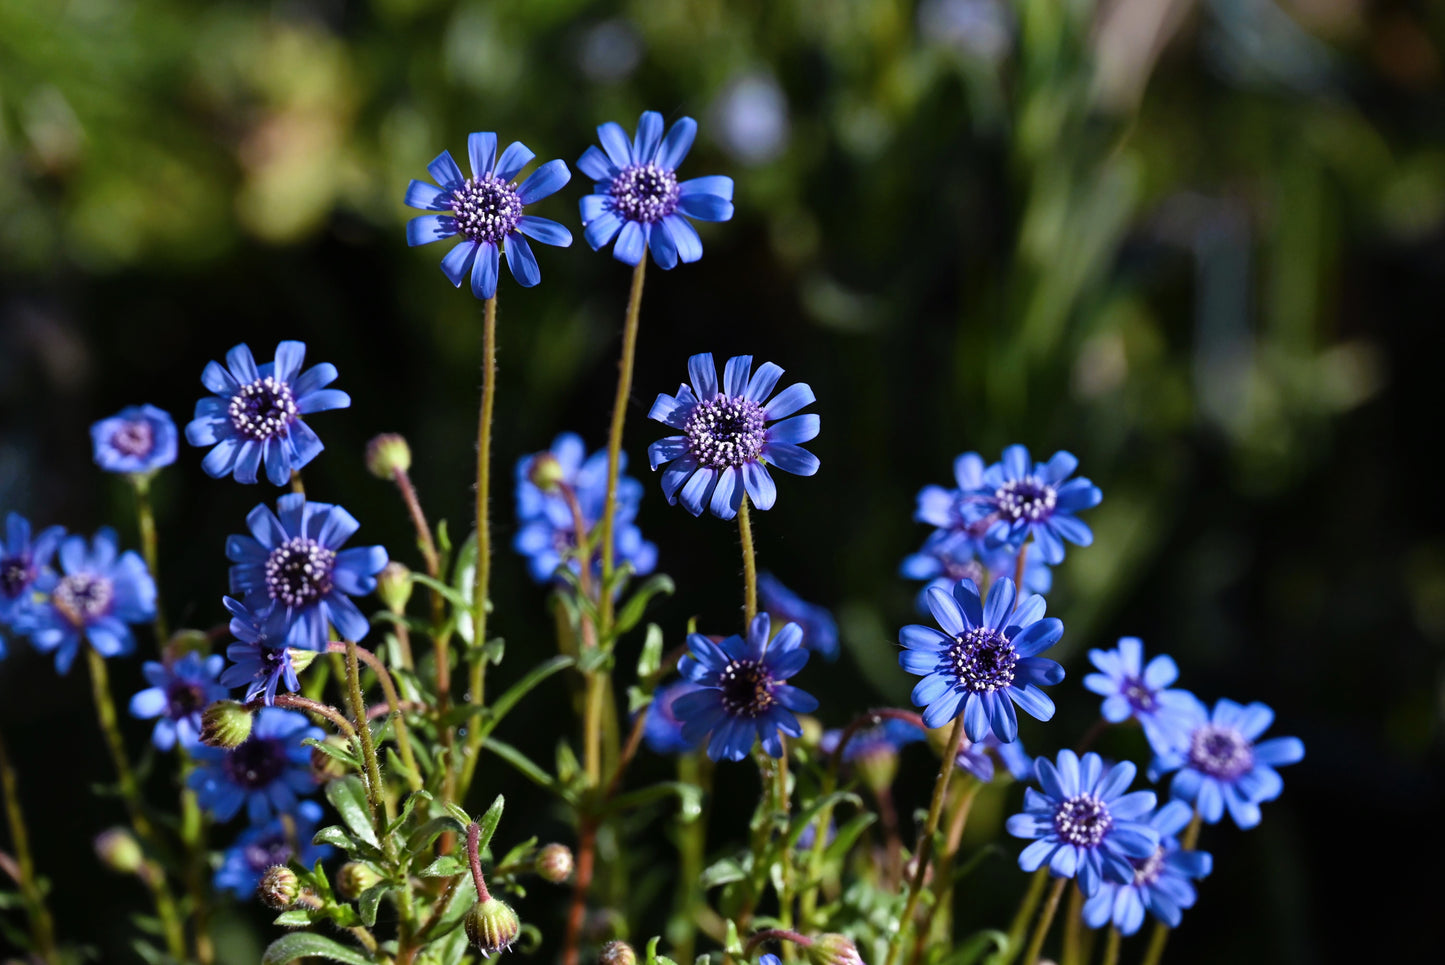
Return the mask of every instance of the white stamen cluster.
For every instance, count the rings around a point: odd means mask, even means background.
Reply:
[[[1097,847],[1114,822],[1106,804],[1096,795],[1087,793],[1068,798],[1061,803],[1055,813],[1054,822],[1055,829],[1060,839],[1069,844],[1088,848]]]
[[[762,663],[754,660],[734,660],[729,663],[719,676],[722,707],[729,716],[755,718],[766,712],[776,701],[772,691],[774,680]]]
[[[655,223],[675,211],[680,195],[680,191],[675,173],[659,166],[654,161],[643,165],[628,165],[612,181],[609,191],[618,212],[629,220],[650,224]]]
[[[1033,476],[1028,476],[1022,479],[1007,482],[996,491],[995,498],[1001,516],[1011,521],[1016,521],[1024,519],[1035,522],[1050,515],[1056,507],[1057,494],[1054,488]]]
[[[114,596],[114,589],[111,579],[90,574],[81,573],[64,576],[52,592],[51,601],[57,611],[76,627],[83,627],[93,620],[102,616],[108,611]]]
[[[336,557],[335,553],[310,538],[294,537],[272,550],[265,564],[266,589],[270,598],[289,608],[296,608],[315,601],[332,589],[332,571]]]
[[[1150,856],[1140,861],[1134,861],[1134,874],[1133,883],[1137,886],[1145,886],[1150,884],[1159,877],[1165,863],[1165,849],[1161,846],[1154,851]]]
[[[694,406],[686,419],[683,430],[688,440],[690,452],[702,466],[715,469],[740,466],[757,459],[766,440],[763,408],[752,400],[719,395]]]
[[[277,436],[286,435],[299,414],[293,393],[289,384],[272,376],[266,376],[241,386],[229,403],[228,414],[233,426],[239,434],[250,440],[263,442]]]
[[[453,194],[451,203],[458,233],[474,241],[497,243],[515,230],[523,212],[523,206],[516,188],[510,183],[489,172],[481,177],[467,180]]]
[[[1237,730],[1212,724],[1205,724],[1194,731],[1190,739],[1189,760],[1193,767],[1211,776],[1225,780],[1232,780],[1254,767],[1254,756],[1252,744]]]
[[[22,557],[12,557],[8,558],[0,558],[0,596],[9,599],[15,599],[24,591],[31,581],[31,573],[27,561]]]
[[[960,685],[974,693],[989,693],[1012,684],[1018,657],[1016,650],[1000,631],[990,628],[973,628],[956,637],[954,643],[945,654]]]

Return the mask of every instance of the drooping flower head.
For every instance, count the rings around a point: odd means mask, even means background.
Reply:
[[[1197,898],[1193,881],[1207,876],[1212,869],[1212,856],[1205,852],[1183,850],[1176,836],[1190,821],[1193,809],[1178,801],[1170,801],[1154,812],[1145,822],[1159,834],[1159,847],[1146,858],[1129,858],[1134,870],[1132,880],[1126,883],[1105,882],[1097,893],[1083,905],[1084,920],[1093,928],[1101,928],[1111,922],[1124,936],[1136,933],[1143,923],[1146,908],[1160,921],[1172,929],[1179,925],[1183,910],[1192,906]]]
[[[900,632],[900,665],[908,672],[924,677],[913,689],[912,700],[924,709],[923,720],[931,728],[940,727],[963,714],[965,732],[970,741],[981,742],[990,731],[1006,742],[1017,738],[1015,704],[1040,721],[1052,718],[1055,704],[1039,687],[1058,683],[1065,677],[1062,665],[1038,655],[1060,640],[1064,625],[1056,618],[1044,618],[1045,600],[1035,594],[1018,603],[1013,580],[1001,577],[990,589],[985,607],[972,580],[959,581],[951,595],[936,587],[928,590],[928,607],[944,632],[920,625],[905,626]]]
[[[778,623],[797,623],[802,629],[804,646],[829,661],[837,660],[839,652],[839,640],[837,624],[832,615],[826,608],[805,601],[768,572],[758,574],[758,591],[761,608]]]
[[[1203,820],[1212,824],[1221,820],[1226,808],[1239,829],[1256,827],[1261,818],[1259,804],[1279,797],[1284,785],[1275,767],[1299,762],[1304,756],[1304,744],[1296,737],[1279,737],[1258,741],[1274,720],[1274,710],[1257,701],[1246,706],[1221,698],[1210,715],[1201,703],[1188,723],[1165,737],[1162,745],[1155,745],[1156,756],[1149,770],[1152,778],[1177,770],[1169,788],[1172,797],[1193,803]]]
[[[84,640],[105,658],[132,653],[136,643],[130,625],[153,621],[155,614],[156,587],[141,557],[133,551],[120,552],[115,531],[107,527],[98,530],[90,543],[77,534],[66,538],[60,545],[58,556],[62,574],[45,573],[36,587],[50,596],[36,608],[27,622],[34,647],[41,652],[54,653],[58,673],[67,673]]]
[[[733,217],[733,180],[726,176],[707,176],[679,182],[676,172],[692,145],[698,127],[691,117],[681,117],[665,135],[662,114],[649,110],[641,115],[635,139],[629,139],[621,126],[611,121],[597,128],[601,149],[590,145],[578,162],[578,168],[595,182],[594,193],[581,198],[580,211],[587,243],[596,251],[616,239],[613,256],[630,265],[638,265],[650,247],[654,261],[663,269],[670,269],[680,262],[696,262],[702,255],[702,242],[687,218],[703,221],[725,222]]]
[[[510,272],[520,285],[531,288],[540,282],[540,270],[527,238],[562,248],[571,245],[571,234],[563,225],[549,219],[524,214],[524,207],[558,192],[570,179],[570,171],[560,158],[543,164],[519,185],[513,181],[535,154],[520,142],[513,142],[498,156],[498,138],[493,131],[469,134],[468,149],[472,177],[467,179],[449,151],[443,151],[427,168],[439,187],[420,180],[411,180],[404,201],[408,207],[440,213],[413,218],[407,223],[407,244],[416,246],[454,237],[462,239],[441,261],[442,272],[458,288],[469,278],[473,295],[482,300],[496,295],[501,254],[505,254]]]
[[[10,512],[6,517],[4,540],[0,545],[0,631],[9,628],[20,634],[29,632],[29,620],[37,609],[37,584],[51,563],[51,559],[66,534],[60,526],[49,527],[33,537],[30,523],[18,513]],[[4,647],[4,633],[0,632],[0,648]]]
[[[151,472],[173,463],[177,454],[177,429],[169,414],[149,404],[125,408],[115,415],[97,422],[91,426],[94,460],[99,467],[108,472],[137,474]]]
[[[652,469],[668,463],[661,485],[670,505],[680,501],[696,517],[707,506],[714,515],[728,520],[736,516],[744,491],[757,509],[769,510],[776,500],[776,487],[766,467],[771,465],[793,474],[808,476],[818,471],[818,458],[798,445],[816,437],[820,428],[817,414],[792,415],[815,400],[808,384],[796,383],[767,401],[784,370],[769,361],[752,373],[752,356],[736,356],[727,361],[721,386],[711,353],[700,353],[687,361],[691,383],[680,386],[676,397],[659,393],[648,417],[684,433],[654,442],[648,449]]]
[[[1005,577],[1014,578],[1017,572],[1018,550],[1008,546],[1001,546],[991,549],[985,547],[983,537],[955,530],[936,529],[925,541],[919,551],[905,558],[900,568],[901,575],[908,579],[929,581],[918,593],[916,605],[920,612],[927,612],[927,591],[934,587],[948,592],[959,580],[968,579],[981,586]],[[1027,554],[1024,559],[1022,590],[1046,595],[1052,587],[1052,570],[1039,554]]]
[[[152,735],[152,743],[159,750],[168,751],[174,747],[179,737],[183,747],[189,747],[199,740],[202,712],[210,703],[227,697],[227,690],[216,679],[225,662],[219,655],[204,656],[192,651],[169,665],[155,661],[147,661],[143,666],[143,674],[151,686],[135,694],[128,705],[131,715],[139,719],[158,719]]]
[[[322,740],[325,734],[298,712],[267,706],[257,712],[251,734],[243,743],[229,751],[199,743],[191,750],[198,764],[188,780],[201,806],[222,821],[231,819],[245,806],[251,824],[262,824],[274,815],[292,813],[296,809],[300,796],[311,793],[316,788],[316,780],[310,768],[311,748],[302,742],[308,739]]]
[[[687,680],[679,679],[656,688],[644,727],[643,737],[649,748],[655,753],[663,755],[682,753],[696,749],[700,740],[689,740],[683,733],[684,722],[679,718],[674,704],[680,697],[700,691],[704,688]]]
[[[285,641],[288,627],[285,607],[273,604],[262,613],[254,613],[238,600],[225,596],[223,603],[232,615],[228,629],[238,640],[227,648],[226,657],[233,662],[220,676],[220,682],[225,688],[247,687],[244,697],[246,703],[261,697],[267,707],[274,704],[277,691],[283,686],[290,693],[299,689],[295,659]]]
[[[320,363],[302,372],[307,347],[300,341],[280,341],[273,362],[257,365],[249,347],[243,343],[228,351],[225,366],[211,360],[204,369],[201,381],[214,395],[197,401],[193,420],[186,427],[186,440],[195,447],[214,446],[202,461],[202,469],[214,479],[232,474],[238,483],[256,483],[263,460],[268,481],[277,486],[286,485],[293,471],[305,467],[325,446],[302,418],[317,412],[350,407],[349,394],[326,387],[337,378],[337,369],[330,363]]]
[[[746,639],[734,634],[717,643],[700,633],[688,636],[689,653],[679,663],[680,674],[703,689],[676,698],[673,711],[683,723],[683,738],[696,743],[709,735],[708,754],[712,760],[746,758],[757,739],[770,756],[781,757],[783,750],[780,734],[796,737],[803,733],[794,713],[809,713],[819,705],[812,695],[784,682],[807,664],[809,653],[802,645],[802,630],[795,624],[784,625],[770,641],[771,619],[762,612],[751,622]]]
[[[326,649],[328,624],[334,627],[342,639],[357,641],[366,635],[370,623],[349,597],[368,594],[376,588],[376,576],[387,563],[387,551],[379,546],[341,548],[360,526],[356,519],[342,507],[306,500],[304,495],[292,493],[278,498],[276,514],[260,503],[246,517],[251,536],[233,535],[227,538],[226,555],[234,564],[229,571],[230,590],[254,613],[266,612],[272,605],[284,609],[287,625],[286,646],[320,651]]]
[[[1131,718],[1137,719],[1144,728],[1152,747],[1167,743],[1170,735],[1186,725],[1198,707],[1198,698],[1183,689],[1165,689],[1178,678],[1178,667],[1168,655],[1158,655],[1145,665],[1143,643],[1137,637],[1122,637],[1113,651],[1090,649],[1089,660],[1101,672],[1088,674],[1082,682],[1087,689],[1105,698],[1101,710],[1102,716],[1111,723],[1119,723]]]
[[[1016,781],[1026,781],[1034,776],[1033,758],[1028,755],[1019,740],[1003,742],[991,731],[982,741],[976,742],[970,740],[965,736],[955,757],[955,764],[986,784],[992,782],[996,774],[995,757]]]
[[[315,845],[312,839],[323,814],[321,806],[315,801],[306,800],[300,802],[291,815],[295,833],[289,833],[286,824],[278,817],[242,832],[233,845],[224,852],[221,866],[216,870],[213,881],[216,890],[230,893],[241,899],[251,899],[266,870],[279,865],[284,867],[293,861],[307,869],[330,856],[333,850],[329,845]],[[297,854],[292,843],[301,850]]]
[[[923,729],[907,721],[889,718],[873,726],[855,731],[842,750],[841,760],[852,768],[866,787],[877,793],[891,786],[897,773],[899,753],[903,746],[924,741],[926,737]],[[844,733],[840,728],[824,731],[819,745],[822,752],[830,755],[835,753]]]
[[[1031,536],[1047,564],[1056,565],[1064,559],[1064,541],[1087,547],[1093,540],[1091,529],[1074,514],[1097,505],[1103,499],[1100,489],[1085,478],[1069,479],[1079,462],[1072,454],[1062,451],[1055,453],[1047,463],[1033,463],[1026,447],[1014,445],[1004,450],[1002,462],[989,467],[982,473],[982,485],[963,508],[974,519],[987,518],[986,545],[1019,547]]]
[[[1135,876],[1131,859],[1144,859],[1154,854],[1159,845],[1159,832],[1140,819],[1155,808],[1156,796],[1152,791],[1126,792],[1137,771],[1127,760],[1106,768],[1098,754],[1091,752],[1080,758],[1067,748],[1058,753],[1057,765],[1040,756],[1034,764],[1041,791],[1030,787],[1025,790],[1024,812],[1010,817],[1005,825],[1010,834],[1034,841],[1019,855],[1021,869],[1030,873],[1047,864],[1053,877],[1075,877],[1086,898],[1096,895],[1104,878],[1121,883],[1131,882]]]

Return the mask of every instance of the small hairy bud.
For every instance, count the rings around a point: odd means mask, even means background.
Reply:
[[[139,872],[144,861],[144,856],[139,844],[129,831],[120,827],[114,827],[99,834],[94,841],[95,852],[103,865],[113,871],[124,874],[135,874]]]
[[[200,653],[203,657],[210,652],[211,644],[209,637],[205,632],[193,629],[181,629],[174,632],[165,646],[164,655],[168,662],[177,660],[192,652]]]
[[[599,961],[600,965],[636,965],[637,959],[636,953],[632,946],[623,941],[610,941],[603,946],[600,953]]]
[[[227,700],[214,702],[203,711],[200,738],[203,743],[209,746],[229,750],[235,749],[250,737],[254,715],[239,702]]]
[[[520,934],[520,921],[514,910],[507,904],[495,898],[489,898],[475,904],[464,919],[464,925],[470,941],[484,957],[507,950]]]
[[[853,762],[854,770],[864,785],[876,794],[892,786],[898,770],[898,753],[890,746],[858,756]]]
[[[545,880],[552,883],[562,883],[570,877],[574,867],[573,854],[567,846],[559,843],[552,843],[545,846],[538,852],[535,862],[536,873]]]
[[[318,747],[313,746],[310,755],[310,770],[317,783],[322,784],[344,777],[348,773],[347,765],[342,761],[327,754]],[[331,747],[346,751],[350,749],[346,740],[337,735],[328,735],[323,742]]]
[[[564,481],[563,469],[557,458],[549,452],[543,452],[534,457],[528,471],[528,480],[545,494],[554,490]]]
[[[318,651],[302,648],[287,648],[288,656],[295,672],[299,674],[304,672],[319,655]]]
[[[836,933],[825,933],[814,938],[813,943],[803,950],[809,965],[864,965],[857,948],[853,941],[844,935]]]
[[[376,593],[391,613],[400,614],[404,612],[413,590],[413,583],[410,570],[400,563],[392,561],[385,566],[377,577]]]
[[[348,900],[355,900],[365,891],[381,881],[383,876],[370,865],[359,862],[348,862],[339,869],[337,880],[337,891]]]
[[[276,865],[269,868],[263,875],[257,887],[257,896],[263,905],[277,911],[283,911],[295,904],[300,893],[300,883],[295,873],[289,868],[283,865]]]
[[[365,461],[368,471],[379,478],[390,480],[397,471],[408,472],[411,465],[411,454],[408,443],[400,434],[386,433],[377,436],[368,443],[366,450]]]

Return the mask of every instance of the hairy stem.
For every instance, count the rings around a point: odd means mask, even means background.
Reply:
[[[359,662],[356,644],[352,640],[345,643],[346,659],[346,679],[352,716],[357,722],[355,733],[360,745],[365,768],[365,781],[368,803],[379,834],[385,834],[382,819],[383,796],[381,774],[370,729],[366,722],[366,705],[361,692]]]
[[[491,448],[496,376],[496,295],[484,301],[483,364],[483,386],[478,431],[478,461],[476,495],[477,549],[473,591],[473,656],[470,672],[469,702],[481,707],[485,702],[487,608],[491,560],[491,541],[489,513]],[[468,729],[467,750],[462,766],[462,778],[457,788],[458,797],[464,797],[472,780],[482,740],[482,727],[472,727]]]
[[[0,789],[3,793],[6,816],[15,853],[15,874],[30,922],[32,938],[36,952],[46,965],[61,965],[55,944],[54,924],[38,882],[30,849],[28,835],[18,791],[18,781],[4,741],[0,738]]]
[[[153,510],[149,495],[150,479],[147,474],[130,474],[129,478],[136,496],[137,518],[143,557],[156,589],[154,625],[158,648],[164,648],[169,638],[163,603],[160,591],[160,577],[158,571],[158,541]]]
[[[738,513],[739,528],[742,551],[745,597],[744,603],[745,617],[745,629],[750,626],[757,613],[757,576],[754,543],[751,527],[748,496],[744,495],[741,500]]]
[[[603,583],[609,586],[615,567],[614,533],[620,458],[627,406],[631,393],[642,294],[647,260],[645,255],[634,268],[625,319],[621,354],[618,365],[619,374],[608,438],[608,470],[601,527],[601,552]],[[611,631],[613,603],[609,594],[603,594],[606,598],[600,601],[603,631]]]
[[[408,781],[413,791],[422,790],[423,784],[410,743],[409,732],[402,713],[402,705],[392,678],[384,663],[369,650],[352,643],[345,645],[334,643],[328,646],[329,650],[346,652],[348,647],[354,648],[357,657],[375,673],[382,689],[394,721],[398,748],[402,763],[409,770]]]
[[[1065,878],[1057,878],[1049,891],[1046,901],[1023,958],[1023,965],[1037,965],[1043,944],[1054,919],[1064,889],[1071,879]]]

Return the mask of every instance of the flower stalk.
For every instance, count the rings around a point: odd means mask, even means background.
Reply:
[[[5,811],[15,855],[14,875],[30,920],[32,938],[37,954],[46,965],[61,965],[55,943],[54,924],[37,879],[24,815],[19,796],[17,777],[2,736],[0,738],[0,792],[3,792]]]

